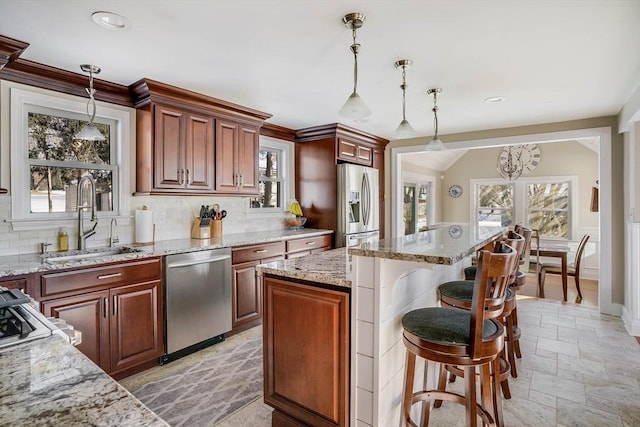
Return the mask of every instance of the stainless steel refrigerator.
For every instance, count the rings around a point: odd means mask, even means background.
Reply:
[[[377,239],[379,235],[378,170],[370,167],[344,163],[338,165],[338,199],[337,204],[338,218],[336,247],[353,246]]]

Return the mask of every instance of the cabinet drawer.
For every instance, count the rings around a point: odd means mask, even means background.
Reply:
[[[48,297],[54,295],[82,290],[87,288],[108,286],[116,284],[137,283],[153,280],[157,280],[161,278],[161,258],[151,258],[138,261],[79,270],[73,270],[56,273],[44,274],[41,279],[42,291],[42,297]]]
[[[288,240],[287,243],[287,253],[295,252],[300,251],[307,251],[331,245],[331,235],[324,235],[322,236],[312,237],[308,238]]]
[[[236,264],[244,262],[254,261],[277,257],[284,255],[285,249],[285,242],[274,242],[272,243],[268,243],[256,245],[246,246],[236,248],[232,248],[232,264]]]

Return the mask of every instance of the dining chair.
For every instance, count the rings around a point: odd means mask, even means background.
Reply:
[[[582,295],[580,285],[580,268],[583,255],[586,244],[590,237],[587,233],[582,238],[578,246],[576,254],[575,261],[571,263],[567,266],[567,275],[574,277],[575,284],[578,295],[576,298],[576,303],[582,303]],[[559,275],[562,274],[561,264],[549,262],[539,264],[539,283],[540,289],[543,293],[546,274],[555,274]],[[566,285],[563,283],[563,292],[565,296],[567,292]]]

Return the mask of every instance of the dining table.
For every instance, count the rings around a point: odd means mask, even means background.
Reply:
[[[560,259],[562,284],[563,288],[563,294],[564,302],[567,302],[568,277],[568,254],[571,250],[570,246],[564,243],[542,242],[537,247],[532,241],[531,252],[531,256],[536,255],[540,257],[551,257]],[[539,269],[540,267],[538,264],[538,298],[545,298],[540,272]]]

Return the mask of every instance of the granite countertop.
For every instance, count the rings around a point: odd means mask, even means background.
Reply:
[[[312,237],[332,233],[332,230],[308,229],[302,229],[293,230],[273,230],[261,232],[228,234],[218,238],[202,239],[179,239],[159,241],[152,245],[141,246],[137,245],[121,245],[117,247],[132,248],[136,251],[102,257],[89,257],[62,262],[50,263],[45,261],[42,255],[36,254],[15,255],[0,257],[0,277],[57,270],[75,267],[95,265],[113,262],[175,254],[210,249],[280,241],[303,237]],[[109,248],[92,248],[88,250],[101,251]],[[60,253],[51,253],[52,258]],[[68,254],[73,254],[72,250]]]
[[[503,234],[506,229],[502,227],[475,226],[468,224],[442,224],[430,230],[394,239],[385,239],[349,248],[349,254],[353,255],[438,264],[452,265],[472,254],[478,249]]]
[[[38,425],[75,426],[170,426],[155,414],[87,358],[81,352],[57,335],[52,336],[0,349],[0,366],[2,366],[2,380],[0,384],[0,425],[9,425],[13,427]]]
[[[271,274],[284,277],[305,280],[313,282],[351,288],[349,255],[347,253],[346,248],[339,248],[304,257],[272,262],[260,265],[256,268],[260,274]]]

